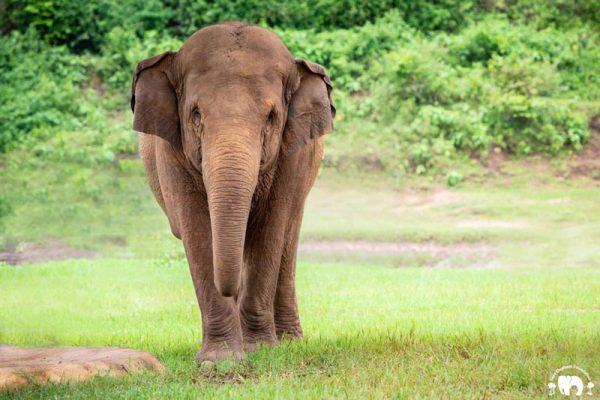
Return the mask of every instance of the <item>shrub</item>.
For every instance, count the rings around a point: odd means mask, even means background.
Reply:
[[[518,94],[501,93],[493,99],[484,116],[484,120],[489,127],[489,131],[493,138],[493,142],[511,153],[523,155],[539,152],[554,154],[566,149],[579,150],[588,139],[589,133],[585,119],[581,116],[568,104],[539,99],[534,99]]]
[[[480,111],[471,108],[465,104],[459,104],[451,108],[445,108],[433,106],[425,106],[420,108],[419,112],[409,127],[416,137],[433,139],[442,139],[451,143],[453,150],[464,151],[468,153],[477,154],[487,151],[491,141],[486,131],[486,127],[482,120],[483,115]],[[445,156],[451,156],[451,154],[445,154]]]
[[[6,9],[5,26],[24,32],[31,28],[35,29],[43,40],[52,45],[65,45],[77,51],[89,50],[97,51],[104,41],[105,36],[113,27],[123,26],[139,34],[151,29],[163,29],[171,15],[171,10],[164,8],[160,0],[125,0],[121,1],[107,0],[95,0],[91,1],[79,0],[7,0]]]
[[[144,59],[161,53],[169,50],[174,51],[178,50],[182,43],[181,41],[167,36],[163,36],[154,31],[146,32],[143,39],[139,39],[133,32],[125,30],[121,28],[115,28],[108,34],[106,43],[102,47],[97,69],[101,77],[112,89],[116,89],[121,92],[126,92],[130,89],[131,77],[133,71],[138,62]]]
[[[579,1],[565,0],[553,0],[551,3],[546,0],[492,0],[488,2],[491,9],[505,13],[510,18],[515,21],[528,24],[533,23],[538,27],[542,28],[550,26],[563,27],[571,27],[585,23],[596,26],[600,26],[600,18],[598,11],[600,4],[599,0],[583,0]]]
[[[484,63],[491,59],[494,55],[505,55],[510,42],[507,32],[510,32],[509,25],[503,21],[487,19],[479,23],[466,28],[461,34],[447,39],[449,41],[448,52],[453,62],[462,66],[470,67],[475,63]]]
[[[360,80],[378,58],[401,43],[405,43],[412,39],[415,31],[406,25],[400,15],[396,12],[391,12],[374,24],[368,23],[364,26],[352,29],[327,32],[275,30],[296,58],[305,58],[325,66],[332,78],[338,90],[356,92],[368,88],[368,84]]]
[[[579,149],[588,136],[584,117],[575,111],[581,104],[554,100],[560,98],[584,99],[591,116],[600,96],[600,51],[598,32],[583,25],[563,30],[553,26],[542,28],[515,23],[511,16],[488,16],[477,21],[477,2],[386,0],[382,2],[314,0],[283,3],[278,0],[226,1],[180,0],[124,0],[118,4],[111,0],[97,0],[87,3],[52,0],[41,3],[31,0],[21,3],[7,1],[9,29],[24,30],[4,37],[0,44],[0,152],[25,143],[34,156],[55,161],[91,165],[107,164],[119,159],[119,154],[136,152],[127,104],[132,70],[140,60],[181,46],[181,40],[168,34],[174,32],[183,37],[205,23],[230,17],[279,26],[275,30],[295,55],[325,65],[335,85],[334,98],[337,104],[336,133],[331,140],[338,149],[336,157],[344,159],[340,149],[364,148],[384,168],[400,166],[409,172],[424,173],[452,160],[485,156],[490,146],[497,146],[511,153],[524,155],[538,152],[550,154]],[[476,21],[456,33],[453,29],[471,19]],[[72,49],[94,51],[86,54],[72,54]],[[309,27],[314,29],[293,30],[289,27]],[[79,22],[71,30],[68,20]],[[66,44],[49,46],[46,42]],[[39,30],[25,28],[39,25]]]
[[[458,185],[463,178],[461,174],[455,171],[450,171],[446,176],[446,184],[450,187],[454,187]]]
[[[550,96],[559,94],[561,90],[561,79],[555,66],[547,62],[537,62],[529,58],[521,57],[511,54],[510,56],[504,57],[495,56],[489,61],[488,66],[489,76],[503,91],[516,93],[524,95],[538,96]]]
[[[479,23],[469,26],[460,34],[449,37],[441,35],[448,44],[449,63],[473,68],[475,63],[501,62],[506,58],[515,66],[520,65],[519,69],[529,69],[534,74],[537,67],[543,69],[540,73],[546,74],[545,78],[550,79],[555,86],[587,99],[600,98],[600,54],[598,50],[599,40],[598,32],[585,27],[564,31],[549,27],[539,31],[528,25],[513,25],[503,18],[488,17]],[[554,67],[556,72],[548,71]]]
[[[486,157],[491,146],[497,146],[513,154],[527,155],[533,153],[557,154],[562,151],[579,150],[588,138],[585,117],[577,112],[573,103],[552,100],[564,95],[569,89],[564,83],[560,68],[573,68],[565,65],[565,60],[573,59],[569,43],[577,43],[579,35],[563,34],[574,41],[561,43],[545,31],[537,41],[529,37],[535,33],[526,27],[511,27],[506,21],[489,19],[469,28],[463,34],[451,36],[443,33],[427,40],[417,35],[404,41],[373,64],[362,81],[372,81],[370,102],[358,101],[367,105],[367,115],[379,125],[391,127],[383,131],[390,145],[397,148],[399,162],[418,174],[443,164],[442,160],[455,159],[464,155]],[[541,45],[544,41],[553,44],[544,50]],[[579,91],[583,92],[589,88],[579,87]]]
[[[65,47],[51,47],[36,39],[36,32],[30,31],[24,35],[15,33],[0,42],[0,153],[11,146],[24,140],[32,131],[57,126],[74,128],[77,124],[77,118],[83,115],[80,105],[75,99],[79,96],[79,86],[85,79],[85,63],[80,59],[70,55]]]
[[[429,104],[447,104],[452,102],[460,96],[456,86],[448,83],[457,78],[457,71],[442,61],[443,51],[433,45],[422,40],[418,39],[408,45],[392,51],[385,55],[369,74],[369,78],[373,83],[376,113],[386,118],[395,117],[399,108],[408,106],[408,103],[413,103],[418,106]]]

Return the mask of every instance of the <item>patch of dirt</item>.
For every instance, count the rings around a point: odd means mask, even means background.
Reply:
[[[600,117],[596,117],[590,121],[590,129],[591,135],[590,140],[583,151],[569,164],[569,176],[572,177],[585,176],[590,177],[595,180],[600,180]]]
[[[360,158],[360,165],[365,167],[366,170],[375,172],[380,171],[384,171],[385,166],[382,160],[375,154],[368,154]]]
[[[501,220],[479,219],[472,219],[457,223],[455,226],[458,228],[467,228],[484,229],[488,228],[497,229],[522,229],[526,228],[530,225],[523,221],[511,221]]]
[[[4,252],[0,252],[0,262],[5,262],[12,265],[52,261],[59,261],[69,259],[89,259],[94,258],[94,253],[90,251],[76,249],[60,243],[52,243],[44,245],[40,245],[31,243],[24,243],[17,246],[9,246]]]
[[[488,167],[493,173],[497,174],[501,174],[503,165],[505,164],[508,158],[507,154],[499,147],[494,147],[489,153],[487,158],[484,162],[484,165]]]
[[[299,253],[303,254],[316,253],[358,253],[370,255],[388,256],[409,255],[425,255],[436,258],[443,258],[453,256],[477,256],[482,258],[491,257],[494,253],[494,247],[485,243],[460,243],[444,244],[433,242],[379,242],[357,241],[310,241],[299,244]]]
[[[403,207],[408,206],[416,208],[425,208],[450,204],[456,202],[461,198],[461,194],[455,191],[445,189],[441,189],[432,192],[422,193],[411,191],[404,192],[401,196],[401,202]]]
[[[142,351],[118,348],[95,348],[73,347],[45,348],[23,348],[0,345],[0,390],[12,390],[22,386],[41,385],[49,383],[56,383],[77,382],[87,380],[95,376],[119,376],[146,369],[162,372],[165,368],[156,358],[149,353]]]

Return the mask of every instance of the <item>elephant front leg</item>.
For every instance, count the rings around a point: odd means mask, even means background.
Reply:
[[[198,302],[201,310],[202,324],[202,347],[196,355],[197,362],[208,361],[214,362],[227,358],[243,358],[242,333],[235,300],[231,297],[224,297],[219,294],[214,283],[212,268],[212,252],[210,244],[207,246],[198,241],[184,240],[186,252]]]
[[[259,343],[271,345],[278,343],[275,327],[274,312],[273,307],[279,269],[279,262],[282,249],[282,241],[281,236],[277,237],[275,227],[267,223],[267,228],[255,232],[247,246],[247,252],[243,285],[238,300],[239,315],[244,339],[244,346],[246,350],[254,350]]]

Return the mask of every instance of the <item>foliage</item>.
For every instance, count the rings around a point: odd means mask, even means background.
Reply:
[[[463,178],[461,174],[455,171],[450,171],[446,176],[446,184],[450,187],[454,187],[458,185]]]
[[[526,155],[536,152],[555,154],[565,149],[572,149],[579,150],[587,139],[589,134],[585,120],[567,105],[540,99],[533,99],[523,95],[510,93],[499,95],[493,102],[486,113],[484,119],[489,127],[489,131],[493,138],[493,142],[514,154]]]
[[[77,51],[88,50],[98,50],[104,41],[106,35],[115,27],[124,27],[137,34],[164,26],[171,15],[171,10],[164,8],[161,0],[128,0],[124,1],[106,0],[87,1],[83,0],[7,0],[5,26],[24,32],[33,27],[39,32],[39,36],[52,45],[66,45]]]
[[[393,9],[401,14],[410,26],[427,31],[434,30],[455,30],[463,23],[470,19],[476,7],[476,1],[446,0],[435,2],[424,0],[384,0],[380,1],[360,0],[293,0],[289,1],[277,0],[127,0],[120,1],[111,0],[7,0],[4,22],[5,29],[24,32],[30,28],[38,29],[41,38],[53,45],[63,44],[79,51],[86,49],[96,51],[103,45],[110,31],[118,27],[142,36],[149,29],[183,38],[188,36],[202,26],[226,20],[238,20],[287,29],[314,29],[322,31],[338,28],[347,29],[373,21]]]
[[[600,1],[596,0],[582,0],[578,1],[566,0],[553,0],[549,2],[548,0],[488,0],[488,9],[504,13],[510,18],[515,21],[523,23],[533,23],[540,27],[555,26],[572,27],[580,24],[584,22],[596,27],[600,26],[600,16],[598,12],[600,8]]]
[[[142,40],[132,32],[118,27],[109,32],[106,43],[101,47],[101,55],[98,61],[98,72],[104,82],[112,89],[121,90],[128,87],[131,81],[131,74],[138,62],[144,59],[169,50],[176,50],[181,46],[182,42],[174,38],[167,36],[161,36],[157,31],[149,31],[145,33]]]
[[[573,76],[580,76],[579,69],[590,67],[597,76],[598,65],[590,66],[587,61],[599,55],[578,58],[579,53],[598,52],[589,47],[589,42],[598,42],[596,37],[591,41],[587,32],[562,32],[551,29],[539,32],[524,26],[511,26],[506,20],[491,18],[474,25],[457,35],[440,34],[430,38],[424,38],[417,35],[400,44],[378,60],[363,77],[363,81],[372,81],[370,102],[361,102],[359,107],[364,114],[385,128],[380,133],[396,144],[399,155],[393,162],[417,173],[422,173],[441,164],[441,159],[455,158],[461,154],[485,158],[489,149],[494,145],[511,154],[526,155],[534,153],[556,154],[566,150],[579,150],[589,137],[585,116],[578,112],[576,101],[556,101],[565,96],[598,99],[597,87],[578,84]]]
[[[373,24],[369,22],[363,26],[351,29],[343,29],[327,32],[280,30],[276,31],[295,57],[304,58],[320,64],[326,66],[336,85],[336,89],[346,92],[355,92],[369,88],[367,84],[360,79],[379,57],[398,45],[411,39],[415,31],[407,25],[398,13],[390,13]]]
[[[438,40],[448,47],[449,62],[471,68],[476,62],[484,65],[494,59],[502,64],[507,56],[513,64],[520,63],[523,69],[530,68],[529,75],[536,75],[536,68],[544,68],[545,77],[556,82],[556,77],[548,76],[548,69],[553,67],[560,76],[561,89],[574,92],[579,97],[590,99],[600,97],[598,66],[600,62],[600,52],[597,51],[599,38],[598,33],[584,26],[575,29],[561,30],[550,28],[539,30],[527,25],[516,25],[503,18],[487,18],[480,22],[467,27],[458,35],[450,36],[440,35]]]
[[[0,41],[0,152],[4,151],[12,145],[21,142],[34,130],[43,130],[58,126],[74,129],[78,126],[77,117],[84,115],[79,103],[73,100],[80,96],[80,87],[86,79],[84,62],[79,58],[71,56],[65,47],[51,47],[36,39],[35,30],[23,35],[16,33]]]
[[[350,140],[360,144],[388,170],[425,173],[466,157],[485,158],[489,149],[496,146],[510,154],[525,155],[536,153],[556,154],[581,149],[588,137],[585,118],[578,110],[585,108],[587,117],[595,115],[600,94],[600,51],[598,32],[585,24],[591,20],[581,13],[588,5],[569,8],[578,17],[559,21],[549,17],[534,25],[521,24],[512,8],[533,9],[541,5],[535,0],[485,4],[447,0],[441,2],[392,0],[380,2],[314,0],[282,4],[275,0],[255,0],[251,2],[126,0],[117,4],[109,0],[64,2],[60,0],[15,2],[6,2],[6,25],[11,32],[0,43],[0,153],[24,145],[37,157],[94,165],[112,162],[121,154],[135,152],[127,104],[131,72],[139,60],[181,47],[181,39],[197,26],[222,19],[237,18],[272,26],[295,55],[325,65],[334,82],[337,107],[336,134],[329,140],[338,156]],[[492,10],[500,14],[481,16]],[[302,31],[288,27],[311,27]]]

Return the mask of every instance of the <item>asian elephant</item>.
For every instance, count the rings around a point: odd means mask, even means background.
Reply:
[[[134,116],[133,129],[140,133],[140,153],[154,195],[167,217],[173,234],[183,242],[202,317],[202,347],[195,357],[199,362],[241,357],[259,343],[276,344],[282,337],[297,338],[302,336],[295,291],[296,252],[305,199],[315,180],[323,155],[323,134],[332,130],[335,111],[331,98],[332,84],[323,67],[305,60],[295,60],[281,40],[273,33],[263,28],[238,22],[227,22],[202,28],[188,38],[177,52],[167,52],[141,61],[133,71],[131,105]]]

